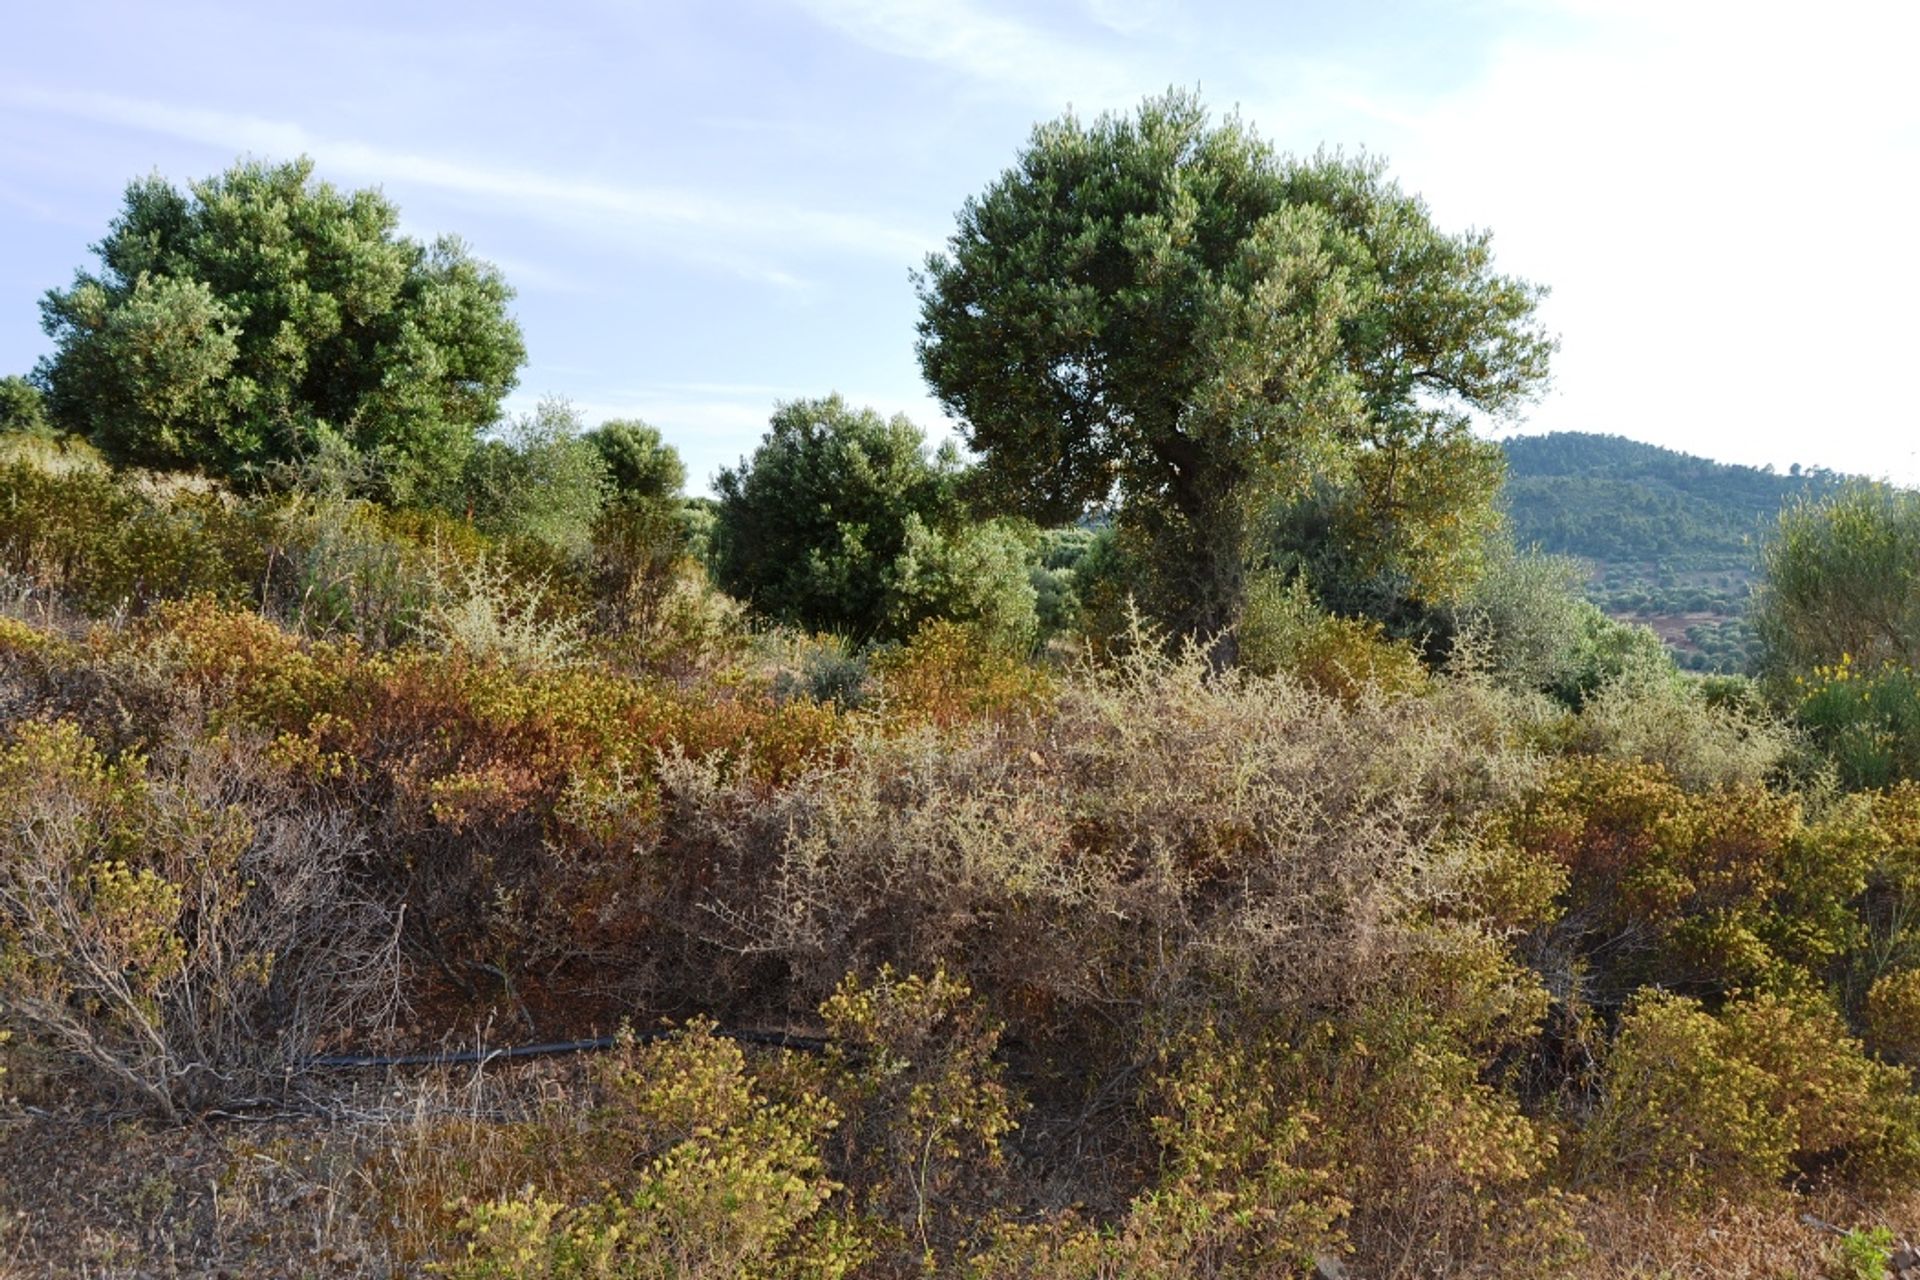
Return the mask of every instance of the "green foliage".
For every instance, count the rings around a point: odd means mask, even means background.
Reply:
[[[1920,666],[1920,492],[1856,483],[1825,499],[1801,502],[1781,513],[1776,532],[1764,552],[1764,582],[1754,611],[1769,674],[1786,677],[1837,664],[1845,657],[1865,670],[1887,664]]]
[[[711,1024],[697,1024],[663,1044],[626,1048],[599,1074],[610,1101],[599,1122],[618,1127],[644,1163],[597,1199],[582,1203],[554,1200],[533,1191],[470,1205],[459,1225],[468,1238],[464,1254],[441,1269],[458,1280],[733,1280],[838,1280],[863,1262],[865,1251],[845,1223],[823,1209],[840,1188],[826,1174],[822,1145],[839,1120],[828,1100],[807,1092],[791,1102],[771,1100],[762,1092],[737,1044],[712,1036]]]
[[[1841,1238],[1838,1280],[1891,1280],[1890,1264],[1896,1242],[1893,1232],[1884,1225],[1870,1229],[1849,1231]]]
[[[1548,691],[1563,704],[1577,710],[1600,688],[1621,680],[1652,685],[1675,677],[1673,662],[1657,634],[1644,625],[1612,619],[1590,604],[1575,608],[1575,629],[1558,675],[1548,686]]]
[[[638,420],[609,420],[583,438],[598,451],[605,465],[614,495],[622,501],[662,501],[676,497],[686,482],[685,467],[676,450],[665,443],[658,429]]]
[[[18,376],[0,377],[0,436],[17,435],[51,438],[55,433],[45,408],[44,397],[38,387],[28,380]]]
[[[922,622],[939,616],[981,626],[1002,643],[1024,647],[1034,633],[1034,589],[1029,579],[1024,539],[1005,525],[966,526],[957,493],[959,463],[949,450],[929,460],[921,433],[903,417],[885,420],[872,410],[854,410],[836,396],[781,405],[754,457],[720,473],[712,560],[718,585],[748,601],[761,614],[796,626],[868,639],[905,639]]]
[[[331,435],[377,468],[377,493],[406,501],[449,493],[475,432],[493,418],[525,355],[521,336],[505,308],[512,294],[496,271],[449,237],[426,247],[397,234],[399,212],[375,190],[346,193],[313,179],[310,160],[282,165],[247,161],[182,193],[156,176],[129,185],[121,212],[96,248],[101,269],[45,296],[41,317],[56,350],[38,370],[55,424],[93,439],[114,461],[261,482],[273,465],[306,457]]]
[[[1792,681],[1797,700],[1795,715],[1826,759],[1832,761],[1843,787],[1854,790],[1883,788],[1903,780],[1920,779],[1920,676],[1912,667],[1890,663],[1874,668],[1856,664],[1851,653],[1843,651],[1837,663],[1816,666]]]
[[[476,526],[494,537],[525,539],[541,543],[562,556],[584,558],[591,545],[594,523],[611,494],[608,466],[599,447],[582,437],[579,414],[563,400],[544,400],[534,414],[515,420],[504,438],[487,440],[475,447],[465,466],[468,510]]]
[[[1279,158],[1236,118],[1214,126],[1195,99],[1176,93],[1146,101],[1134,117],[1066,118],[1039,126],[1013,168],[963,208],[947,254],[930,257],[921,284],[920,358],[928,380],[982,457],[982,480],[1001,502],[1045,524],[1066,521],[1117,498],[1120,518],[1146,540],[1155,612],[1182,634],[1226,635],[1238,618],[1246,571],[1262,562],[1261,529],[1273,507],[1307,497],[1306,479],[1332,486],[1341,525],[1367,538],[1361,573],[1406,571],[1423,591],[1447,589],[1473,556],[1471,531],[1484,525],[1498,464],[1467,432],[1465,410],[1506,411],[1541,382],[1552,345],[1531,322],[1538,290],[1492,272],[1486,235],[1447,236],[1369,160]]]
[[[1516,551],[1510,543],[1496,541],[1489,545],[1486,569],[1452,606],[1449,626],[1467,648],[1463,656],[1479,663],[1504,687],[1520,690],[1570,689],[1595,678],[1598,672],[1579,673],[1596,621],[1580,592],[1581,570],[1577,563],[1565,558]]]

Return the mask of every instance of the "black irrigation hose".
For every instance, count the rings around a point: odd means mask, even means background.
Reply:
[[[624,1040],[639,1043],[657,1042],[677,1034],[675,1029],[655,1029],[632,1032],[623,1037],[606,1037],[494,1048],[383,1056],[350,1054],[322,1055],[302,1060],[301,1067],[318,1070],[476,1064],[498,1061],[608,1050]],[[814,1053],[824,1052],[830,1042],[827,1038],[776,1032],[716,1028],[712,1035],[737,1042]]]

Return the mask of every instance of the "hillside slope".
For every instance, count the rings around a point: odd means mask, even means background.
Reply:
[[[1510,469],[1505,495],[1517,542],[1551,553],[1577,557],[1591,566],[1589,593],[1609,613],[1651,624],[1673,646],[1684,665],[1703,670],[1739,670],[1745,665],[1753,640],[1745,616],[1761,546],[1782,506],[1801,496],[1828,491],[1844,479],[1819,467],[1782,474],[1764,469],[1722,463],[1617,436],[1585,433],[1555,433],[1503,441]]]

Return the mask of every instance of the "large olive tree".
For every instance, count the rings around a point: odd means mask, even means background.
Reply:
[[[1216,662],[1233,661],[1232,633],[1250,575],[1290,559],[1403,581],[1408,590],[1441,595],[1472,574],[1481,533],[1496,525],[1497,455],[1469,431],[1472,414],[1509,414],[1543,384],[1554,343],[1535,322],[1539,288],[1493,271],[1486,232],[1446,233],[1372,161],[1324,154],[1303,161],[1280,156],[1235,117],[1216,124],[1192,96],[1174,93],[1147,101],[1133,117],[1104,116],[1089,125],[1070,115],[1039,127],[1013,167],[961,210],[946,253],[931,257],[921,278],[920,360],[928,381],[980,457],[981,474],[1002,504],[1049,524],[1108,503],[1151,570],[1155,611],[1179,633],[1212,637]],[[1313,558],[1292,545],[1302,524],[1339,541],[1338,555]]]
[[[443,496],[455,486],[477,431],[494,419],[525,355],[520,332],[506,309],[512,293],[496,270],[449,237],[424,245],[399,234],[397,208],[375,189],[346,193],[314,179],[310,160],[282,164],[246,162],[182,192],[156,176],[129,185],[121,212],[96,248],[101,267],[43,298],[41,319],[56,349],[36,370],[57,425],[90,437],[115,461],[168,469],[193,469],[253,483],[276,467],[342,444],[365,463],[384,497],[406,499]]]

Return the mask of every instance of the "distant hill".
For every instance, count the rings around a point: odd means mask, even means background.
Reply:
[[[1667,639],[1684,665],[1703,670],[1742,670],[1751,654],[1753,637],[1745,618],[1761,545],[1783,505],[1799,497],[1831,490],[1845,479],[1820,467],[1783,474],[1764,469],[1726,464],[1616,436],[1583,432],[1511,438],[1503,443],[1510,469],[1505,498],[1518,544],[1577,558],[1590,565],[1589,593],[1608,613],[1649,623]]]

